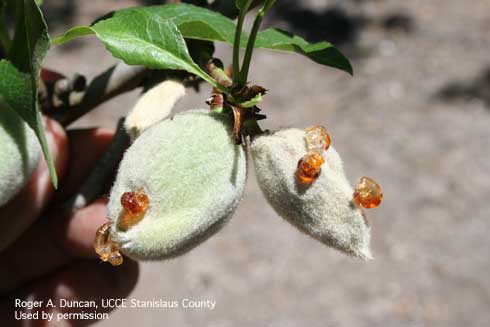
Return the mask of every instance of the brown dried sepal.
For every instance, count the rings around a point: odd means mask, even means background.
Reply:
[[[110,222],[103,225],[97,230],[95,238],[93,244],[95,251],[99,256],[102,261],[107,262],[114,266],[120,266],[123,262],[123,258],[119,251],[120,249],[119,244],[113,241],[110,232],[110,230],[112,223]]]
[[[239,89],[234,91],[232,95],[236,99],[241,103],[244,102],[254,99],[257,95],[264,95],[268,92],[267,91],[266,89],[260,86],[256,85],[254,85],[250,87],[246,85]]]
[[[235,143],[238,145],[242,144],[243,140],[242,139],[242,128],[245,116],[244,113],[244,109],[238,106],[231,106],[234,116],[234,122],[233,135],[235,138]]]
[[[222,110],[224,105],[224,97],[222,93],[217,92],[213,92],[213,93],[210,98],[206,100],[206,104],[210,106],[210,110],[214,111],[218,110]]]
[[[148,208],[149,204],[149,199],[143,189],[140,189],[135,192],[125,192],[121,197],[121,204],[123,208],[123,213],[119,220],[118,224],[118,228],[123,231],[126,231],[133,226],[140,222],[143,218]]]

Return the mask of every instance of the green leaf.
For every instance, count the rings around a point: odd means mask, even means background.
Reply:
[[[41,64],[49,47],[49,38],[45,21],[39,8],[34,0],[20,0],[15,2],[17,12],[16,16],[17,18],[14,39],[9,54],[8,60],[2,60],[0,63],[0,97],[2,101],[7,104],[23,118],[36,134],[40,142],[46,161],[48,165],[53,185],[57,188],[57,177],[53,161],[49,151],[41,116],[39,108],[38,95],[38,84]]]
[[[3,59],[0,62],[0,99],[18,112],[23,111],[30,112],[31,108],[32,96],[31,78],[29,74],[21,73],[10,61]]]
[[[234,39],[234,32],[236,27],[232,20],[218,13],[199,7],[182,3],[180,4],[173,4],[136,8],[125,9],[117,11],[110,17],[103,21],[115,19],[119,20],[128,16],[144,14],[149,14],[157,16],[164,20],[170,20],[174,23],[185,38],[209,41],[222,41],[232,43]],[[90,27],[80,26],[71,29],[62,36],[53,39],[52,44],[61,44],[78,37],[90,34]],[[97,22],[94,27],[98,24]]]
[[[263,48],[297,53],[303,55],[320,64],[340,69],[352,75],[353,71],[352,67],[349,61],[341,52],[328,42],[323,42],[311,44],[300,37],[277,29],[271,28],[258,33],[255,46],[257,48]]]
[[[49,47],[49,38],[46,24],[39,8],[36,4],[34,0],[23,0],[18,2],[18,14],[15,31],[15,35],[9,56],[9,60],[21,71],[33,74],[33,84],[37,84],[38,77],[40,70],[42,61]]]
[[[48,147],[41,115],[38,109],[37,100],[35,105],[32,99],[36,97],[37,91],[33,92],[32,83],[32,74],[20,72],[9,60],[2,59],[0,62],[0,106],[7,107],[18,113],[21,118],[34,130],[39,140],[49,168],[53,185],[57,188],[57,178],[53,163],[50,156]]]
[[[154,13],[142,10],[132,10],[130,14],[123,14],[101,21],[90,27],[83,27],[76,30],[77,35],[95,34],[105,45],[114,57],[121,59],[129,65],[143,65],[150,68],[159,69],[184,70],[200,77],[216,86],[216,82],[193,61],[189,53],[185,40],[172,20],[165,19]]]
[[[236,25],[232,20],[220,14],[201,7],[180,3],[146,7],[125,9],[117,11],[103,22],[115,19],[122,21],[121,28],[127,29],[133,26],[124,26],[124,20],[142,13],[154,15],[166,20],[171,20],[177,27],[184,38],[211,41],[218,41],[233,44]],[[299,37],[274,29],[268,29],[258,34],[255,47],[297,53],[303,55],[320,64],[337,68],[352,74],[352,68],[347,58],[331,44],[326,42],[311,44]],[[93,33],[90,27],[79,26],[71,29],[63,35],[53,40],[53,44],[61,44],[78,37]],[[248,36],[245,32],[241,37],[240,48],[245,48],[248,41]],[[97,26],[100,22],[95,24],[92,28]]]

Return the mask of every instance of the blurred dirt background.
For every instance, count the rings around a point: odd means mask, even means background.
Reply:
[[[223,231],[187,255],[172,261],[143,264],[139,283],[131,298],[177,300],[185,298],[217,301],[216,310],[196,309],[116,310],[102,326],[360,326],[490,326],[490,320],[490,148],[490,0],[424,0],[382,0],[306,1],[280,0],[265,25],[276,25],[301,35],[312,41],[328,40],[339,46],[353,61],[355,77],[319,66],[299,56],[260,51],[256,52],[251,78],[271,90],[262,107],[270,119],[264,124],[269,128],[291,126],[304,127],[318,123],[327,126],[336,148],[343,157],[347,174],[353,184],[363,175],[375,178],[384,188],[385,200],[381,207],[368,213],[373,228],[372,245],[376,260],[366,263],[351,259],[303,235],[276,215],[261,195],[252,170],[244,199],[233,220]],[[95,39],[87,38],[67,46],[54,48],[49,55],[46,66],[71,74],[77,72],[92,77],[115,62]],[[137,1],[121,0],[76,1],[44,0],[52,35],[56,35],[75,24],[87,24],[108,10],[137,5]],[[115,127],[116,118],[125,114],[137,98],[139,92],[132,92],[105,104],[75,125]],[[179,105],[179,110],[203,107],[210,90],[204,87],[199,95],[193,92]],[[229,64],[231,52],[227,45],[219,45],[217,54]]]

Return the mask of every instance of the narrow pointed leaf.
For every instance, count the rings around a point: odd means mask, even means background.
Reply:
[[[255,46],[257,48],[263,48],[297,53],[303,55],[320,64],[340,69],[352,75],[353,71],[352,67],[349,61],[341,52],[328,42],[310,43],[298,36],[276,29],[270,28],[258,34]]]
[[[50,173],[53,185],[57,188],[57,177],[53,161],[49,151],[38,103],[38,86],[41,64],[49,47],[49,38],[45,21],[39,8],[34,0],[20,0],[15,2],[17,19],[14,38],[8,59],[0,61],[0,100],[9,106],[20,115],[35,132],[40,142]]]

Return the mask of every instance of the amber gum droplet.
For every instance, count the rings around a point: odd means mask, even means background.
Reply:
[[[120,248],[118,243],[114,242],[111,237],[110,230],[112,223],[108,222],[103,225],[97,230],[95,238],[93,244],[95,251],[99,256],[100,259],[105,262],[108,262],[114,266],[120,266],[123,262],[123,258],[119,251]]]
[[[118,266],[122,264],[123,263],[123,259],[122,255],[118,252],[112,252],[107,261],[112,265],[114,266]]]
[[[298,166],[296,172],[296,178],[299,184],[304,185],[309,185],[313,183],[320,175],[321,171],[321,166],[324,162],[324,158],[320,153],[315,151],[311,151],[304,156],[298,163]]]
[[[381,188],[377,182],[372,179],[368,177],[362,177],[356,187],[355,191],[353,195],[354,202],[358,205],[364,208],[369,209],[378,207],[381,203],[383,198],[383,194]]]
[[[123,208],[123,213],[119,220],[118,224],[118,228],[123,231],[126,231],[133,226],[140,222],[143,218],[148,208],[149,204],[149,199],[143,189],[140,189],[135,192],[125,192],[121,197],[121,204]]]
[[[306,139],[307,147],[309,151],[319,151],[319,152],[328,150],[331,144],[331,139],[324,126],[317,125],[306,128]]]

